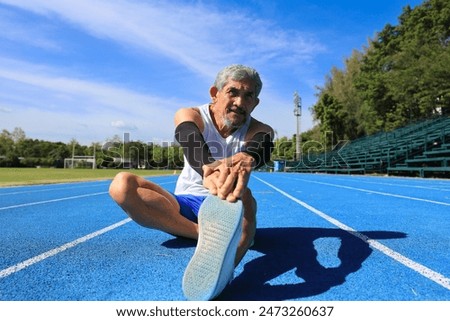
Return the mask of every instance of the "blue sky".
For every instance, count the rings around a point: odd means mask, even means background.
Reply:
[[[12,130],[20,126],[29,138],[68,142],[73,138],[81,143],[104,142],[117,135],[130,134],[132,140],[147,142],[173,141],[173,115],[178,108],[197,105],[209,102],[209,89],[218,70],[229,64],[240,63],[254,67],[260,72],[264,85],[260,96],[261,102],[252,116],[273,126],[279,136],[292,136],[296,130],[296,120],[293,113],[293,93],[297,90],[302,99],[301,131],[311,129],[314,124],[308,109],[316,102],[317,86],[322,86],[332,67],[342,67],[344,59],[350,56],[353,49],[362,50],[371,38],[388,23],[395,25],[404,5],[415,7],[423,2],[414,0],[344,1],[324,0],[320,1],[206,0],[171,1],[93,0],[0,0],[0,129]]]

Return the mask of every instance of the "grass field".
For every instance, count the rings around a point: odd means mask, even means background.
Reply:
[[[0,186],[13,186],[20,185],[43,184],[59,183],[68,182],[93,180],[102,179],[111,179],[119,172],[125,170],[121,169],[68,169],[43,168],[0,168]],[[174,175],[174,170],[130,170],[134,173],[140,176],[167,175]]]

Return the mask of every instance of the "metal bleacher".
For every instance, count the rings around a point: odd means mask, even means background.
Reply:
[[[287,162],[286,167],[288,171],[303,172],[318,172],[338,174],[364,174],[368,173],[428,177],[450,177],[450,117],[446,116],[423,121],[388,132],[382,132],[374,135],[363,137],[345,144],[338,145],[333,150],[319,153],[307,153],[303,155],[301,162]]]

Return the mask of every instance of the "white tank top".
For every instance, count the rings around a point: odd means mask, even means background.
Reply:
[[[209,148],[210,152],[214,159],[218,160],[229,157],[243,150],[245,141],[244,140],[252,117],[248,117],[248,118],[243,126],[226,138],[222,137],[214,125],[209,110],[209,104],[206,104],[199,107],[200,112],[203,120],[204,126],[203,137]],[[188,194],[200,196],[207,196],[210,192],[202,185],[202,178],[190,165],[184,156],[184,167],[177,181],[175,190],[175,194]]]

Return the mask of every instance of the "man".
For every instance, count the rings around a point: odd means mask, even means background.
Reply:
[[[258,74],[254,69],[240,65],[231,65],[219,72],[213,85],[210,89],[211,103],[197,107],[180,109],[175,116],[175,137],[183,148],[185,165],[176,185],[175,192],[171,193],[151,182],[130,173],[119,173],[110,185],[110,195],[132,219],[142,226],[158,229],[171,234],[199,240],[195,253],[186,270],[183,280],[183,291],[190,300],[209,300],[218,295],[230,280],[234,266],[238,264],[252,244],[256,229],[256,202],[247,186],[251,171],[269,161],[272,146],[273,132],[271,127],[258,121],[250,116],[259,102],[258,96],[263,85]]]

